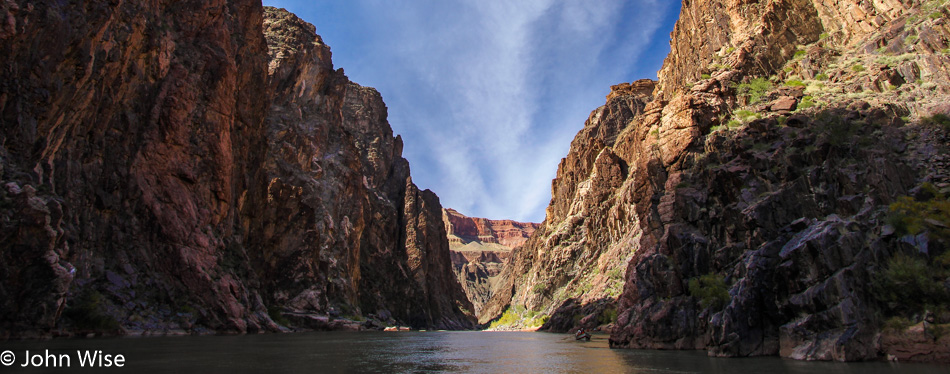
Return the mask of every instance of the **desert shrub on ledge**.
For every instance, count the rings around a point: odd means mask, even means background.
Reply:
[[[714,310],[721,310],[728,302],[730,297],[728,291],[728,287],[725,281],[725,278],[715,273],[709,273],[696,278],[691,279],[688,284],[688,290],[690,295],[699,299],[700,305],[704,308],[711,308]]]
[[[934,239],[943,240],[950,240],[950,202],[945,195],[939,192],[936,187],[929,183],[924,183],[919,194],[922,198],[918,199],[908,196],[902,196],[889,206],[890,215],[887,222],[892,225],[899,234],[908,234],[915,235],[926,230]]]
[[[750,82],[738,84],[736,88],[739,95],[747,98],[749,104],[753,104],[758,103],[765,94],[773,88],[773,84],[765,77],[760,77],[751,80]]]

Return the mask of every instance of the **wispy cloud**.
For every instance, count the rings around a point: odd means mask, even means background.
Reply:
[[[666,44],[667,35],[657,29],[669,30],[676,7],[670,0],[633,0],[629,1],[537,0],[505,1],[463,0],[404,2],[356,1],[346,6],[325,2],[264,1],[265,5],[284,6],[317,26],[317,30],[333,50],[335,66],[343,67],[354,82],[379,88],[389,108],[391,126],[406,140],[405,155],[410,161],[414,181],[423,188],[431,188],[441,197],[443,205],[473,216],[541,221],[550,198],[550,183],[560,159],[566,155],[572,138],[582,126],[590,111],[602,104],[610,84],[654,76],[658,59],[653,57],[649,75],[633,76],[643,67],[638,58],[649,53],[666,55],[666,50],[647,51],[647,47]]]

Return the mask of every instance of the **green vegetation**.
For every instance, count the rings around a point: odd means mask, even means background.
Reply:
[[[69,306],[64,310],[63,315],[71,321],[75,327],[82,329],[86,329],[98,331],[111,331],[118,330],[120,326],[117,320],[113,317],[102,312],[105,305],[104,297],[97,291],[88,289],[74,300],[74,304]]]
[[[890,318],[885,322],[884,329],[894,332],[901,332],[905,330],[914,324],[910,319],[899,316],[895,316]]]
[[[769,91],[773,88],[772,84],[767,78],[761,77],[752,80],[748,83],[742,83],[737,86],[737,91],[739,95],[747,97],[750,104],[755,104]]]
[[[789,80],[785,82],[785,85],[791,87],[805,87],[807,86],[803,81],[799,80]]]
[[[946,269],[938,264],[928,264],[924,258],[899,253],[888,261],[885,268],[875,280],[876,296],[882,301],[888,303],[889,308],[899,313],[913,313],[947,303],[948,299],[947,289],[942,285],[942,280],[946,274]]]
[[[816,104],[813,96],[804,96],[800,101],[797,107],[796,111],[814,107]]]
[[[921,118],[921,124],[931,126],[941,126],[950,131],[950,116],[945,114],[939,113],[929,117],[925,117]]]
[[[525,327],[530,328],[535,328],[540,327],[549,320],[549,315],[537,315],[533,311],[528,314],[530,315],[526,320]]]
[[[730,54],[736,50],[736,48],[734,47],[728,47],[724,52],[726,55]]]
[[[535,294],[541,294],[545,292],[546,288],[545,284],[543,283],[536,283],[532,288],[532,292]]]
[[[701,79],[710,79],[711,77],[711,75],[709,74],[701,74]]]
[[[866,70],[864,66],[861,64],[854,64],[853,66],[852,64],[851,70],[855,72],[862,72]]]
[[[823,73],[819,73],[815,77],[814,76],[815,80],[823,81],[827,81],[829,78],[829,76],[827,74]]]
[[[290,326],[290,321],[283,316],[281,312],[281,307],[274,305],[272,305],[267,308],[269,317],[276,323],[280,325],[286,326]]]
[[[599,316],[598,321],[600,325],[615,323],[618,317],[618,311],[614,308],[605,308]]]
[[[923,195],[930,196],[926,199],[918,200],[908,196],[903,196],[889,206],[889,212],[888,223],[895,227],[898,233],[915,235],[926,230],[936,239],[950,240],[950,200],[930,183],[924,183],[921,187]]]
[[[732,69],[732,66],[719,63],[714,63],[709,65],[710,70],[715,71],[728,70]]]
[[[623,276],[623,270],[621,267],[617,267],[607,273],[608,278],[612,280],[622,280]]]
[[[762,118],[760,114],[749,110],[738,110],[733,113],[734,118],[740,122],[740,125],[746,123]],[[729,127],[736,127],[731,125],[731,120]]]
[[[503,326],[511,326],[520,321],[520,316],[512,308],[508,308],[499,319],[495,321],[490,324],[489,328],[492,329]]]
[[[807,53],[806,51],[802,50],[798,50],[794,53],[793,58],[794,59],[800,59],[804,57]]]
[[[828,33],[823,33],[819,35],[819,40],[823,40],[828,38],[831,35]]]
[[[854,140],[854,136],[860,129],[861,122],[853,121],[848,121],[835,112],[830,110],[824,110],[817,113],[815,117],[821,125],[818,130],[822,137],[832,145],[836,147],[840,147],[845,145],[849,142]]]
[[[533,311],[526,311],[524,306],[516,305],[516,306],[508,308],[499,319],[491,323],[489,327],[491,329],[508,326],[516,326],[520,325],[527,328],[532,328],[539,327],[548,321],[549,316]]]
[[[893,68],[897,66],[901,63],[915,58],[915,54],[911,53],[907,53],[897,56],[880,56],[874,61],[879,64],[886,65]]]
[[[919,38],[917,35],[909,35],[904,39],[904,43],[909,45],[917,42]]]
[[[688,284],[689,294],[699,299],[700,303],[703,308],[711,308],[715,310],[720,310],[727,304],[730,298],[727,285],[724,278],[714,273],[710,273],[699,277],[691,279]]]

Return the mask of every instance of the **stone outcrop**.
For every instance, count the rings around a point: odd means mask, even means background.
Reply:
[[[2,175],[0,295],[2,336],[23,336],[89,331],[113,333],[179,331],[277,332],[280,312],[375,317],[379,320],[430,328],[464,328],[472,325],[462,309],[471,309],[453,275],[437,196],[412,185],[407,162],[401,157],[401,140],[393,137],[379,93],[349,82],[340,70],[333,70],[329,50],[314,33],[314,27],[281,10],[265,10],[254,1],[183,3],[166,1],[75,4],[52,1],[3,1],[4,21],[0,35],[0,103]]]
[[[509,220],[496,220],[468,217],[450,208],[442,211],[444,225],[447,232],[452,254],[452,261],[457,277],[473,307],[476,316],[480,315],[484,303],[491,299],[498,280],[512,249],[523,244],[540,225],[536,223],[526,223]]]
[[[482,324],[510,308],[524,308],[551,315],[545,328],[560,330],[612,322],[614,307],[617,313],[610,340],[611,347],[670,349],[704,349],[717,356],[779,355],[799,359],[854,361],[884,357],[879,335],[884,317],[896,313],[900,306],[886,300],[880,288],[893,257],[912,256],[939,270],[930,282],[946,289],[940,257],[948,245],[942,231],[950,222],[935,216],[922,224],[923,232],[901,231],[888,224],[898,217],[888,206],[907,194],[922,202],[950,191],[947,169],[941,163],[947,148],[946,106],[949,90],[947,6],[930,1],[684,1],[681,16],[672,34],[672,49],[656,82],[644,81],[614,86],[605,106],[594,110],[559,166],[545,222],[524,246],[514,252],[499,288],[481,316]],[[611,274],[620,271],[622,280],[610,284]],[[622,294],[608,291],[621,283]]]

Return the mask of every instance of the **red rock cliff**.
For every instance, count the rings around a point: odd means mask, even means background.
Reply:
[[[255,1],[74,3],[4,0],[0,8],[5,20],[0,33],[0,101],[2,177],[0,192],[0,324],[4,336],[26,336],[54,331],[94,331],[110,333],[176,330],[237,332],[279,329],[272,319],[282,312],[370,316],[379,321],[435,328],[464,328],[472,325],[461,308],[472,310],[454,279],[437,196],[413,186],[399,139],[392,136],[381,99],[374,89],[360,87],[332,68],[329,51],[309,25],[284,11],[263,8]]]
[[[540,224],[534,223],[526,223],[509,220],[496,220],[468,217],[453,209],[444,209],[443,215],[447,232],[451,239],[463,243],[475,241],[487,243],[496,243],[509,248],[517,247],[524,243],[537,228]]]
[[[559,166],[545,222],[524,246],[515,251],[494,298],[485,307],[481,323],[515,306],[551,316],[543,328],[561,330],[612,322],[611,347],[706,350],[717,356],[780,355],[791,358],[841,361],[875,359],[892,353],[902,358],[939,359],[941,350],[909,346],[914,339],[878,339],[885,317],[923,318],[928,313],[921,298],[946,306],[945,263],[940,260],[948,248],[947,217],[932,212],[950,193],[946,160],[948,97],[950,90],[948,7],[939,1],[706,0],[685,1],[671,40],[672,50],[651,93],[648,80],[614,87],[605,105],[593,112]],[[914,261],[925,279],[910,292],[921,297],[900,298],[908,289],[893,277],[904,261]],[[947,324],[949,315],[937,313],[919,326]],[[921,214],[931,217],[914,231],[902,226]]]

